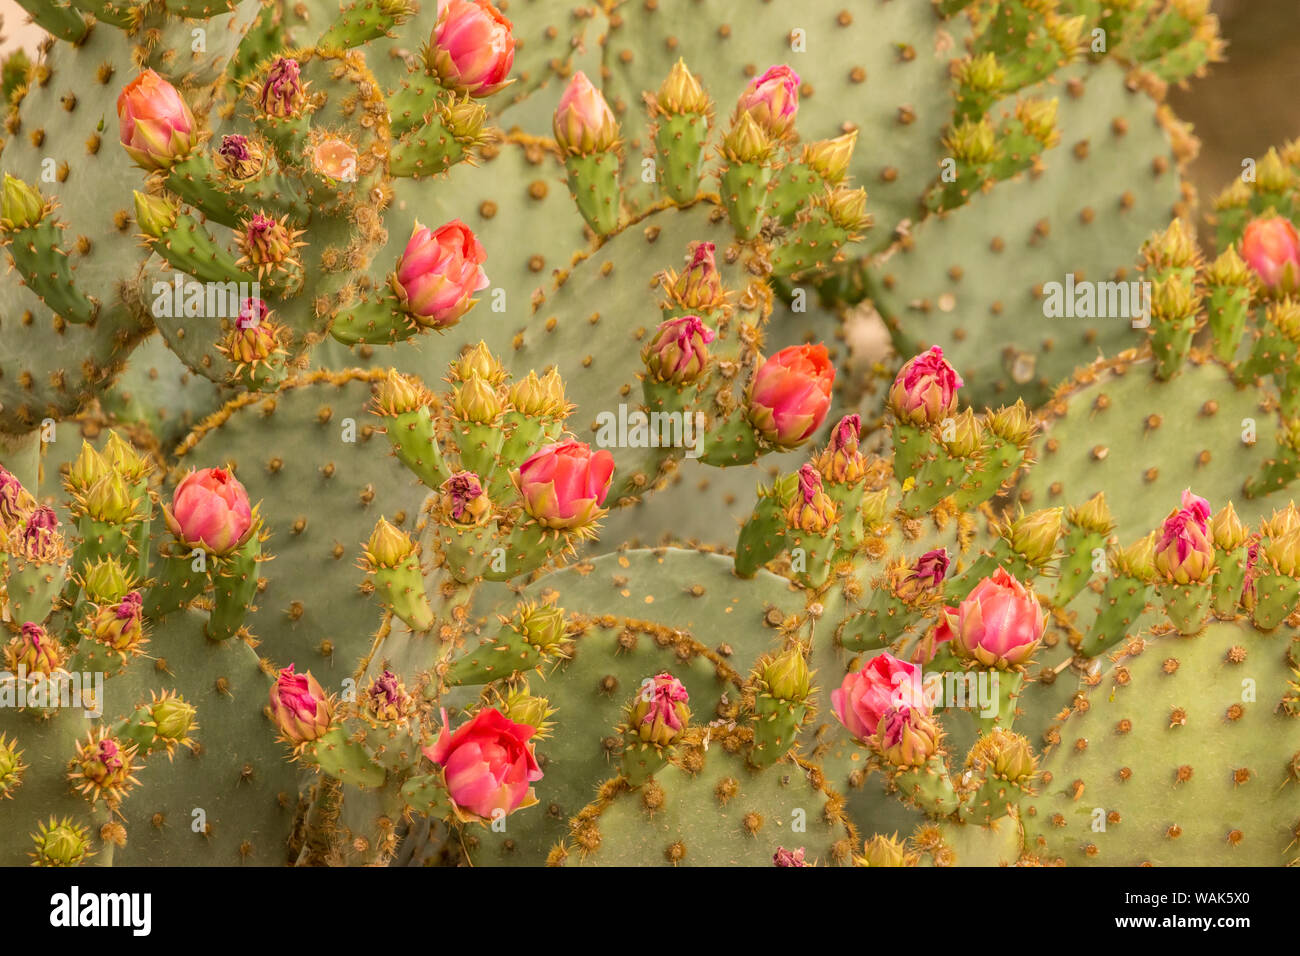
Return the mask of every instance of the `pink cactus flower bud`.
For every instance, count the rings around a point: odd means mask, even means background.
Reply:
[[[135,163],[146,170],[167,169],[191,153],[196,140],[196,125],[194,117],[181,95],[172,85],[151,69],[146,69],[128,84],[119,95],[117,102],[121,144]]]
[[[333,706],[325,692],[309,671],[301,674],[295,673],[294,665],[290,664],[278,673],[276,681],[270,691],[270,716],[288,742],[299,745],[318,739],[326,733],[333,721]]]
[[[643,360],[655,381],[680,385],[694,382],[708,365],[709,359],[708,345],[716,339],[716,333],[704,324],[698,316],[686,315],[668,319],[661,323],[653,338],[643,351]]]
[[[853,414],[843,417],[832,430],[830,442],[820,455],[814,459],[814,463],[824,479],[835,484],[855,484],[865,477],[867,462],[860,450],[861,420],[859,415]]]
[[[513,63],[515,48],[511,22],[486,0],[442,0],[433,34],[425,51],[426,63],[437,75],[444,85],[476,97],[486,97],[498,91],[510,83],[509,74]]]
[[[278,57],[269,69],[260,94],[260,102],[262,109],[272,116],[283,118],[297,115],[306,103],[305,86],[302,81],[300,64],[296,60],[284,57]]]
[[[545,446],[521,464],[516,476],[516,485],[524,501],[524,510],[546,528],[569,529],[589,526],[601,513],[601,508],[610,487],[614,466],[613,456],[606,450],[592,452],[588,444],[570,440]]]
[[[6,667],[12,674],[21,668],[28,674],[51,674],[63,669],[70,652],[55,638],[50,636],[42,626],[34,622],[26,622],[21,627],[20,634],[4,646],[4,656]]]
[[[421,326],[440,329],[452,326],[475,304],[474,293],[488,287],[489,280],[481,266],[486,261],[486,252],[471,230],[461,220],[455,219],[433,231],[417,222],[389,283],[406,310]]]
[[[756,430],[769,442],[782,448],[795,448],[808,439],[822,423],[829,409],[835,370],[829,359],[825,345],[819,343],[787,347],[768,358],[756,371],[750,387],[749,404],[749,418]]]
[[[585,156],[611,149],[617,141],[619,130],[614,114],[600,91],[594,87],[583,71],[579,70],[574,74],[564,92],[554,114],[553,125],[555,138],[562,149],[575,155]]]
[[[22,532],[23,553],[29,560],[45,563],[56,562],[64,551],[62,537],[59,531],[59,521],[52,507],[42,505],[35,508],[27,515]]]
[[[269,308],[261,298],[245,298],[242,303],[236,324],[240,330],[259,327],[269,314]]]
[[[170,510],[164,508],[164,516],[173,534],[191,548],[202,548],[216,555],[227,554],[244,541],[252,525],[252,511],[245,488],[229,471],[219,468],[192,470],[176,487]]]
[[[691,714],[688,707],[689,695],[684,685],[670,673],[665,672],[657,675],[644,684],[642,690],[633,706],[630,717],[631,728],[640,740],[668,747],[680,739]]]
[[[1025,663],[1036,650],[1044,632],[1046,620],[1043,610],[1033,593],[1004,568],[998,568],[991,577],[984,578],[969,594],[958,609],[958,630],[951,643],[956,654],[966,659],[973,659],[984,666],[1005,669]]]
[[[694,243],[686,269],[673,280],[671,294],[687,309],[705,311],[716,309],[725,302],[725,295],[715,261],[715,243],[702,241]]]
[[[460,816],[485,821],[537,803],[531,784],[543,778],[529,739],[535,734],[535,727],[514,722],[494,708],[483,708],[452,734],[446,712],[442,711],[443,728],[433,746],[423,748],[423,753],[435,764],[441,767],[450,797]]]
[[[1274,215],[1255,219],[1246,226],[1239,244],[1241,256],[1256,274],[1264,287],[1269,291],[1287,294],[1300,289],[1300,235],[1288,219]]]
[[[896,705],[921,706],[923,701],[920,691],[920,668],[884,652],[873,658],[859,671],[846,674],[839,689],[831,692],[832,710],[837,718],[852,735],[861,740],[867,740],[875,733],[881,719],[887,710]]]
[[[809,867],[813,865],[805,861],[805,848],[801,847],[792,851],[779,846],[773,857],[773,865],[780,867]]]
[[[963,384],[961,377],[944,359],[941,347],[935,346],[911,359],[903,366],[891,387],[888,398],[890,406],[899,421],[918,426],[936,425],[954,414],[957,404],[957,391]]]
[[[928,551],[919,558],[913,568],[918,579],[926,580],[932,586],[939,586],[946,576],[950,563],[945,547]]]
[[[789,527],[815,534],[825,533],[837,519],[835,502],[823,490],[821,475],[812,464],[803,464],[798,474],[798,493],[786,511],[786,519]]]
[[[788,65],[777,65],[770,68],[758,78],[752,80],[738,101],[736,117],[746,113],[774,138],[781,138],[792,131],[798,110],[800,77]]]
[[[1210,508],[1206,500],[1191,493],[1189,489],[1183,492],[1181,507],[1170,512],[1162,526],[1162,535],[1155,549],[1154,561],[1156,570],[1167,579],[1181,585],[1203,582],[1208,579],[1214,568],[1213,545],[1209,529]]]
[[[937,751],[942,732],[938,724],[929,713],[917,708],[903,706],[890,708],[882,717],[872,741],[873,746],[885,761],[896,767],[906,768],[923,766]]]
[[[0,521],[5,531],[14,529],[35,504],[34,500],[15,476],[0,465]]]
[[[132,591],[123,596],[122,600],[115,605],[101,607],[92,619],[90,625],[91,633],[96,640],[118,651],[135,652],[143,642],[142,635],[142,596],[139,591]]]

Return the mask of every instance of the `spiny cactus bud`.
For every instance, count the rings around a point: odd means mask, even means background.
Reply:
[[[967,408],[951,418],[952,426],[950,431],[946,419],[942,425],[942,434],[949,436],[943,440],[949,455],[956,458],[974,458],[980,454],[984,444],[984,435],[979,421],[972,410]]]
[[[1207,580],[1214,569],[1214,552],[1208,535],[1209,507],[1205,500],[1185,489],[1182,500],[1182,507],[1171,511],[1163,524],[1160,541],[1156,545],[1154,558],[1155,570],[1167,580],[1183,585]]]
[[[1274,511],[1271,516],[1261,521],[1261,530],[1264,535],[1270,537],[1281,537],[1300,527],[1300,510],[1292,500],[1285,508]]]
[[[333,705],[321,686],[315,680],[309,671],[296,675],[293,663],[279,672],[269,695],[270,702],[269,715],[287,741],[297,746],[316,740],[326,733],[333,721]]]
[[[1154,560],[1156,540],[1156,533],[1152,532],[1127,547],[1116,552],[1113,557],[1114,564],[1119,572],[1142,581],[1150,582],[1154,579],[1156,571]]]
[[[487,523],[493,513],[492,504],[485,492],[477,475],[471,472],[464,471],[450,476],[439,488],[439,514],[453,524],[479,526]]]
[[[21,762],[22,751],[18,750],[15,741],[11,741],[5,734],[0,734],[0,800],[7,798],[12,798],[14,792],[21,784],[26,765]]]
[[[125,744],[105,728],[89,731],[86,741],[77,743],[75,756],[68,763],[68,775],[73,787],[94,804],[102,798],[110,809],[115,809],[131,788],[140,782],[132,774],[141,766],[134,761],[139,746],[133,742]]]
[[[297,60],[279,56],[271,65],[261,86],[258,100],[262,109],[270,116],[280,118],[297,116],[306,104],[306,88],[301,79],[301,67]]]
[[[1256,218],[1246,225],[1240,241],[1240,255],[1257,276],[1262,287],[1271,294],[1288,295],[1300,289],[1300,235],[1289,220],[1277,215]]]
[[[1020,517],[1006,529],[1005,536],[1012,549],[1031,566],[1040,567],[1050,562],[1056,553],[1056,544],[1061,534],[1061,522],[1064,508],[1056,507],[1037,511]]]
[[[175,489],[170,509],[164,507],[164,516],[169,528],[175,536],[190,548],[202,548],[216,555],[227,554],[243,543],[254,526],[254,516],[245,488],[232,473],[222,467],[191,470]]]
[[[52,508],[42,505],[33,509],[26,517],[22,527],[21,540],[22,553],[29,561],[46,564],[59,563],[67,558],[67,550],[59,526],[58,518]]]
[[[851,235],[856,235],[867,228],[871,222],[871,217],[866,211],[867,194],[865,188],[850,188],[841,186],[834,189],[829,195],[817,201],[824,203],[829,217],[833,224]]]
[[[1201,297],[1196,288],[1184,280],[1181,274],[1175,272],[1163,280],[1152,281],[1152,313],[1155,319],[1164,322],[1175,322],[1196,314],[1199,308]]]
[[[848,133],[832,139],[816,141],[805,145],[801,157],[803,164],[814,170],[823,180],[833,185],[839,184],[847,174],[858,136],[858,130],[854,129]]]
[[[83,495],[102,479],[111,474],[109,463],[84,439],[81,449],[77,457],[73,462],[64,478],[64,486],[68,493],[74,496]]]
[[[748,410],[750,422],[766,441],[781,448],[794,448],[806,441],[820,426],[829,408],[835,373],[824,344],[790,346],[767,358],[756,371],[750,384]]]
[[[46,205],[38,190],[28,185],[24,181],[6,173],[4,177],[3,197],[0,206],[0,223],[8,230],[15,230],[37,225],[45,215]]]
[[[922,767],[938,751],[942,736],[942,731],[933,716],[919,708],[905,707],[891,707],[882,717],[872,741],[874,748],[886,762],[897,768]]]
[[[1254,285],[1254,274],[1239,253],[1235,245],[1229,245],[1206,270],[1205,279],[1206,283],[1211,286],[1234,287]]]
[[[520,687],[511,689],[507,694],[503,706],[505,717],[518,724],[533,728],[534,732],[533,736],[538,739],[545,739],[552,725],[546,718],[555,713],[555,709],[550,707],[548,698],[531,695],[525,683]]]
[[[167,169],[189,155],[197,140],[196,121],[180,93],[157,73],[147,68],[128,84],[119,95],[117,102],[121,144],[133,161],[146,170]]]
[[[143,235],[155,239],[162,239],[176,224],[179,208],[171,201],[163,197],[147,195],[138,191],[134,191],[135,219]]]
[[[905,558],[898,558],[891,566],[887,574],[890,593],[910,606],[920,608],[930,606],[942,599],[942,585],[951,564],[945,548],[929,550],[920,556],[914,564],[909,565]]]
[[[38,832],[30,835],[35,848],[28,854],[34,858],[33,866],[56,867],[78,867],[94,854],[90,841],[88,827],[75,823],[69,816],[58,820],[52,815],[48,822],[38,823]]]
[[[996,131],[990,119],[982,117],[977,120],[963,120],[955,125],[944,139],[944,144],[956,159],[971,165],[980,165],[992,162],[998,156],[998,148]]]
[[[801,647],[792,647],[761,665],[760,678],[772,696],[781,700],[799,702],[806,699],[810,691],[810,672]]]
[[[694,382],[709,364],[708,346],[716,337],[716,333],[693,314],[667,319],[661,323],[654,336],[642,351],[642,359],[654,381],[681,385]]]
[[[566,628],[565,613],[563,609],[548,603],[539,604],[526,603],[517,610],[513,618],[503,618],[503,622],[521,634],[528,644],[547,653],[561,644],[566,640]]]
[[[116,604],[103,604],[96,607],[89,621],[89,634],[96,641],[120,653],[124,657],[138,655],[145,641],[142,626],[143,616],[142,597],[139,591],[130,591]]]
[[[805,861],[806,848],[800,847],[793,851],[779,846],[773,855],[773,865],[780,867],[809,867],[813,865]]]
[[[1262,546],[1263,555],[1279,573],[1292,577],[1300,577],[1300,527],[1294,527],[1279,535],[1264,539]]]
[[[972,57],[967,57],[957,64],[957,79],[960,85],[972,91],[995,94],[1003,89],[1006,79],[1006,71],[997,60],[996,55],[992,51]]]
[[[1215,547],[1222,551],[1231,552],[1243,546],[1249,538],[1249,533],[1238,517],[1230,500],[1212,519],[1210,525],[1211,538]]]
[[[415,548],[413,541],[405,532],[381,517],[375,526],[366,546],[366,557],[372,568],[394,568],[402,564]]]
[[[1104,492],[1099,492],[1082,505],[1078,507],[1071,506],[1066,512],[1066,517],[1069,523],[1085,531],[1101,535],[1109,535],[1115,524],[1113,517],[1107,505]]]
[[[762,164],[770,160],[775,152],[775,143],[768,133],[747,113],[743,113],[731,126],[723,139],[724,155],[730,162]]]
[[[1013,406],[1004,406],[986,415],[986,426],[996,437],[1021,447],[1026,446],[1036,431],[1036,426],[1023,401],[1019,399]]]
[[[904,364],[891,387],[888,397],[889,406],[899,421],[921,427],[938,424],[955,413],[957,402],[957,393],[964,383],[960,376],[944,358],[942,348],[934,346]]]
[[[274,366],[286,352],[284,344],[289,334],[287,328],[271,321],[263,321],[244,325],[238,323],[229,329],[223,341],[217,348],[235,367],[237,375],[246,369],[258,369],[268,366]]]
[[[697,114],[704,115],[708,113],[711,105],[709,98],[698,80],[687,67],[683,59],[679,58],[654,98],[654,105],[657,110],[669,115]]]
[[[773,138],[780,139],[792,135],[799,106],[799,94],[800,76],[787,65],[775,65],[750,82],[738,101],[736,109],[737,126],[742,116],[748,116]]]
[[[1044,612],[1032,591],[1004,568],[999,567],[992,576],[981,580],[959,606],[957,632],[951,642],[954,653],[962,659],[977,661],[981,666],[1009,669],[1028,662],[1041,641],[1046,623]]]
[[[580,70],[575,72],[562,95],[553,117],[553,128],[555,139],[562,150],[572,155],[585,156],[608,151],[618,142],[619,127],[613,113],[603,95],[590,81],[584,72]]]
[[[36,501],[17,478],[6,469],[0,466],[0,520],[3,524],[3,530],[8,531],[15,530],[26,517],[36,506]]]
[[[165,691],[160,695],[151,694],[152,699],[149,705],[149,719],[145,724],[153,729],[156,742],[165,747],[170,760],[177,746],[182,746],[193,751],[197,745],[189,735],[198,729],[196,708],[174,692]]]
[[[1290,189],[1294,181],[1295,177],[1291,170],[1281,157],[1275,147],[1270,147],[1264,158],[1256,166],[1256,184],[1259,191],[1269,193],[1283,193]]]
[[[1253,192],[1250,185],[1238,178],[1234,178],[1229,186],[1224,189],[1214,200],[1213,207],[1216,211],[1243,209],[1249,206],[1253,198]]]
[[[466,96],[460,99],[454,99],[440,103],[437,110],[439,118],[454,138],[464,146],[471,147],[481,145],[485,140],[484,131],[488,118],[487,108],[482,104]]]
[[[243,219],[235,233],[235,242],[242,255],[237,264],[255,266],[259,277],[273,271],[287,272],[300,266],[295,253],[304,243],[297,239],[304,231],[290,228],[287,213],[278,220],[262,212],[257,212],[251,218]]]
[[[446,0],[439,6],[437,23],[423,52],[427,69],[437,77],[444,86],[477,97],[485,97],[497,92],[509,84],[516,46],[511,22],[487,0]]]
[[[558,529],[587,529],[603,512],[601,508],[609,490],[614,468],[613,455],[604,449],[593,453],[587,444],[569,440],[545,446],[522,463],[515,475],[516,486],[522,498],[525,511],[543,527]]]
[[[383,379],[378,382],[372,402],[372,409],[375,413],[388,417],[396,417],[433,404],[433,397],[416,376],[404,374],[390,368]]]
[[[452,734],[445,710],[442,710],[443,727],[433,746],[423,748],[423,753],[435,764],[441,767],[451,800],[461,819],[486,821],[536,803],[537,799],[530,784],[544,777],[529,740],[534,734],[534,727],[517,723],[494,708],[483,708]]]
[[[1016,108],[1016,116],[1023,126],[1026,133],[1047,148],[1055,146],[1061,137],[1056,123],[1059,104],[1058,98],[1047,99],[1031,98],[1021,101]]]
[[[450,370],[451,376],[455,381],[467,381],[473,374],[478,376],[493,386],[501,386],[510,375],[507,371],[491,352],[486,343],[480,340],[477,344],[465,350],[452,365]]]
[[[107,463],[129,484],[137,483],[154,470],[151,461],[139,452],[115,431],[110,431],[104,447],[103,456]]]
[[[87,600],[97,604],[116,604],[134,587],[135,577],[115,555],[109,555],[88,565],[83,572],[83,588]]]
[[[530,418],[549,417],[560,414],[560,410],[555,408],[545,387],[534,371],[530,370],[527,376],[510,384],[507,390],[508,404],[522,415]]]
[[[715,245],[710,242],[695,242],[688,255],[688,267],[671,282],[671,294],[686,309],[708,312],[720,308],[725,302],[725,294],[715,262]]]
[[[837,521],[836,504],[823,490],[821,476],[812,464],[804,464],[798,474],[798,490],[786,512],[785,518],[789,527],[813,534],[822,534]]]
[[[1144,268],[1147,273],[1197,267],[1201,257],[1199,248],[1192,228],[1182,219],[1174,219],[1163,233],[1158,232],[1149,237],[1143,245],[1141,252],[1144,263]]]
[[[463,421],[488,425],[494,423],[502,413],[504,406],[501,396],[497,389],[477,374],[472,374],[455,388],[452,399],[451,408],[456,417]]]
[[[438,329],[452,327],[475,303],[474,294],[491,284],[481,265],[486,261],[486,252],[472,231],[458,219],[454,219],[435,230],[431,230],[416,221],[411,235],[389,283],[404,309],[421,326]]]
[[[861,421],[859,414],[850,414],[842,418],[832,430],[830,443],[813,462],[824,480],[836,484],[854,485],[865,476],[866,460],[860,451]]]
[[[630,710],[628,721],[631,731],[642,741],[664,747],[677,743],[683,735],[691,715],[688,705],[689,695],[682,683],[670,674],[665,672],[646,680]]]
[[[219,172],[232,182],[238,184],[246,183],[258,177],[265,168],[266,160],[265,153],[259,142],[241,134],[228,134],[223,136],[214,156],[214,163]]]
[[[114,472],[103,476],[85,495],[81,503],[85,514],[96,521],[113,524],[122,524],[133,516],[135,503],[122,477]]]
[[[863,856],[855,860],[855,864],[871,867],[915,867],[919,860],[919,853],[908,850],[906,842],[898,839],[896,834],[888,837],[877,833],[865,841]]]
[[[1021,784],[1027,783],[1036,773],[1037,759],[1032,747],[1024,736],[1001,728],[994,728],[979,737],[967,756],[967,767],[985,771],[998,778]]]
[[[362,703],[365,714],[375,721],[390,723],[405,720],[414,715],[416,708],[415,702],[397,675],[386,669],[373,680],[363,696]]]

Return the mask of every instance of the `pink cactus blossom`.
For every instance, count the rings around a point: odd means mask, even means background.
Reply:
[[[172,507],[163,512],[172,533],[191,548],[201,547],[216,555],[227,554],[244,541],[252,523],[252,511],[245,488],[229,471],[219,468],[207,468],[189,472],[173,493]]]
[[[679,385],[694,382],[708,365],[709,355],[707,346],[715,340],[717,334],[693,314],[667,319],[661,324],[643,353],[643,360],[655,380]]]
[[[287,740],[295,744],[302,744],[321,738],[329,728],[333,719],[333,708],[324,690],[309,672],[295,673],[294,664],[280,671],[270,691],[270,716]]]
[[[740,98],[737,107],[737,118],[743,113],[748,113],[755,122],[774,137],[781,138],[792,130],[798,111],[800,76],[787,65],[777,65],[771,67],[756,79],[752,80]]]
[[[1043,610],[1033,593],[1006,569],[999,567],[992,576],[980,581],[958,608],[958,628],[952,643],[954,650],[959,656],[976,661],[983,666],[1006,668],[1024,663],[1033,655],[1043,635],[1046,622]]]
[[[1182,494],[1182,506],[1169,514],[1163,524],[1161,537],[1156,546],[1154,557],[1155,569],[1167,579],[1181,585],[1205,581],[1213,570],[1214,562],[1213,546],[1209,530],[1210,509],[1206,500],[1193,494],[1187,489]]]
[[[831,692],[832,710],[837,718],[854,737],[863,740],[869,739],[876,731],[881,719],[890,708],[899,705],[920,707],[924,705],[920,669],[915,665],[901,660],[885,651],[871,659],[861,670],[847,674],[838,689]]]
[[[596,518],[609,490],[614,468],[613,456],[606,449],[593,453],[586,443],[570,440],[545,446],[521,464],[516,479],[526,512],[545,527],[559,529],[577,528],[589,525]]]
[[[452,734],[446,710],[442,711],[443,728],[433,746],[423,748],[423,753],[442,769],[449,794],[457,810],[479,820],[490,820],[501,813],[507,814],[537,802],[530,784],[544,777],[529,741],[535,732],[535,727],[514,722],[494,708],[484,708]]]
[[[425,57],[444,84],[475,97],[485,97],[497,92],[510,83],[509,74],[513,64],[516,44],[512,32],[512,23],[487,0],[440,0],[437,22]]]
[[[821,424],[829,410],[835,370],[829,359],[825,345],[818,343],[787,347],[768,358],[756,371],[751,385],[749,401],[750,421],[766,440],[782,448],[793,448],[807,440]]]
[[[196,125],[194,117],[181,95],[174,87],[153,70],[146,69],[131,81],[120,93],[117,102],[121,144],[133,161],[144,169],[167,169],[191,153],[196,140]]]
[[[390,283],[406,311],[422,326],[444,329],[455,324],[474,304],[473,294],[487,287],[490,281],[481,266],[486,260],[486,252],[471,230],[457,218],[432,231],[417,221]]]

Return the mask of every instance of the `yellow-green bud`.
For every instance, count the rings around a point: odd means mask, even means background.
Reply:
[[[1235,245],[1229,245],[1208,268],[1205,275],[1205,280],[1208,285],[1222,287],[1254,286],[1254,274],[1239,253]]]
[[[775,145],[771,137],[753,118],[748,112],[742,112],[725,136],[723,142],[724,152],[727,159],[733,162],[762,164],[771,159],[775,149]]]
[[[827,212],[832,222],[841,229],[851,234],[855,234],[867,228],[871,222],[871,217],[866,211],[867,194],[865,188],[852,189],[845,187],[838,187],[824,200]]]
[[[838,184],[846,177],[859,132],[855,129],[834,139],[821,140],[805,145],[802,152],[802,162],[816,172],[824,180],[833,185]]]
[[[1025,783],[1033,777],[1037,769],[1037,758],[1027,738],[1019,734],[1000,728],[995,728],[979,737],[967,756],[967,767],[978,770],[982,769],[993,776],[1017,783]]]
[[[687,67],[683,59],[679,58],[667,77],[654,100],[655,108],[669,115],[695,114],[699,115],[707,114],[711,106],[709,98],[698,80]]]
[[[1006,538],[1012,549],[1032,566],[1042,566],[1049,562],[1056,553],[1056,545],[1061,533],[1063,508],[1057,507],[1040,510],[1021,517],[1012,523],[1007,530]]]
[[[111,524],[119,524],[128,521],[133,515],[135,502],[121,475],[110,473],[102,477],[86,494],[84,498],[85,513],[94,520]]]
[[[418,377],[401,373],[394,369],[389,369],[385,377],[377,384],[372,408],[377,414],[392,417],[408,413],[431,403],[432,397]]]
[[[487,380],[476,373],[472,373],[457,387],[453,395],[452,408],[456,416],[461,420],[486,425],[494,423],[500,416],[503,410],[503,404],[498,390]]]
[[[1142,581],[1150,582],[1154,579],[1155,573],[1154,554],[1155,556],[1156,534],[1154,531],[1127,547],[1116,552],[1113,557],[1114,564],[1119,572]]]
[[[110,431],[103,454],[104,459],[129,484],[134,484],[148,475],[152,470],[152,463],[119,435],[116,431]]]
[[[868,529],[874,528],[884,522],[888,512],[889,498],[888,488],[883,488],[877,491],[868,493],[863,496],[861,507],[861,513],[865,524]]]
[[[1099,492],[1081,506],[1069,508],[1065,515],[1069,523],[1087,532],[1102,535],[1109,535],[1115,525],[1113,517],[1106,503],[1104,492]]]
[[[782,700],[798,702],[805,700],[810,692],[810,671],[801,648],[793,647],[762,664],[760,674],[761,679],[771,696]]]
[[[490,351],[485,342],[480,340],[476,345],[466,349],[452,365],[451,374],[455,381],[464,382],[475,374],[493,386],[500,386],[508,377],[508,372]]]
[[[546,719],[556,711],[550,706],[547,698],[531,695],[526,684],[521,687],[510,691],[507,695],[502,710],[505,716],[516,723],[525,724],[535,729],[534,738],[544,738],[551,726]]]
[[[17,749],[16,742],[12,741],[4,734],[0,734],[0,800],[12,796],[14,791],[21,785],[23,773],[27,766],[21,762],[22,752]]]
[[[1200,260],[1200,252],[1193,232],[1183,219],[1174,219],[1163,233],[1154,233],[1143,245],[1142,254],[1147,272],[1171,269],[1180,269],[1197,266]]]
[[[381,517],[375,527],[367,544],[366,555],[373,568],[393,568],[398,566],[414,551],[414,544],[408,535]]]
[[[1264,158],[1258,162],[1256,169],[1256,186],[1259,191],[1271,193],[1283,193],[1289,190],[1295,177],[1291,170],[1282,160],[1276,148],[1269,149]]]
[[[984,438],[980,423],[970,408],[966,408],[954,416],[951,432],[945,425],[941,425],[941,434],[951,436],[944,441],[946,449],[951,456],[958,458],[973,458],[979,454],[983,446]]]
[[[110,473],[109,463],[84,439],[82,447],[64,479],[64,486],[68,493],[74,495],[84,494],[102,478]]]
[[[997,156],[998,152],[996,133],[992,122],[986,116],[976,120],[963,120],[950,131],[945,138],[944,143],[956,159],[974,165],[992,162]]]
[[[960,84],[970,90],[986,93],[998,93],[1003,87],[1006,80],[1006,70],[1001,65],[992,51],[977,56],[966,58],[959,63],[957,76]]]
[[[986,427],[997,437],[1022,447],[1028,444],[1036,430],[1036,425],[1022,399],[1017,401],[1015,405],[1002,407],[986,415]]]
[[[550,651],[566,640],[566,623],[564,610],[552,604],[526,604],[519,608],[513,621],[508,623],[524,637],[528,644],[544,652]]]
[[[57,821],[52,815],[48,822],[38,823],[38,832],[31,835],[35,847],[29,854],[34,860],[33,865],[66,867],[79,866],[95,852],[91,849],[88,827],[74,823],[68,816]]]
[[[864,843],[864,855],[855,860],[855,865],[873,867],[915,867],[919,860],[919,853],[908,850],[906,842],[897,838],[896,832],[891,838],[880,834],[874,835]]]
[[[87,600],[97,604],[117,604],[134,586],[134,577],[119,561],[115,556],[109,555],[92,564],[85,570],[83,584]]]
[[[1226,552],[1231,552],[1243,546],[1249,537],[1248,531],[1236,514],[1232,503],[1228,502],[1212,519],[1210,523],[1211,537],[1215,547]]]
[[[154,730],[155,736],[166,744],[169,750],[175,745],[189,746],[191,742],[189,736],[190,732],[197,729],[196,719],[197,709],[179,696],[165,692],[162,696],[153,701],[150,706],[150,722]]]
[[[46,213],[46,204],[38,191],[17,178],[5,173],[2,203],[0,207],[0,218],[4,227],[10,231],[37,225]]]
[[[178,210],[174,204],[163,198],[147,195],[135,190],[134,196],[135,202],[136,222],[144,235],[159,240],[176,225]]]

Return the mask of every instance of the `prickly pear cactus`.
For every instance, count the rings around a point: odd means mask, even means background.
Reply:
[[[1214,17],[1190,0],[882,0],[875,4],[631,0],[574,6],[519,0],[119,5],[103,0],[25,1],[48,41],[6,61],[1,232],[10,268],[0,283],[0,862],[12,865],[724,865],[1275,864],[1293,861],[1299,665],[1289,631],[1300,600],[1300,517],[1285,495],[1299,468],[1297,148],[1282,147],[1216,201],[1214,241],[1199,245],[1181,172],[1197,144],[1163,102],[1165,85],[1199,77],[1223,52]],[[861,324],[881,318],[897,355],[863,355]]]

